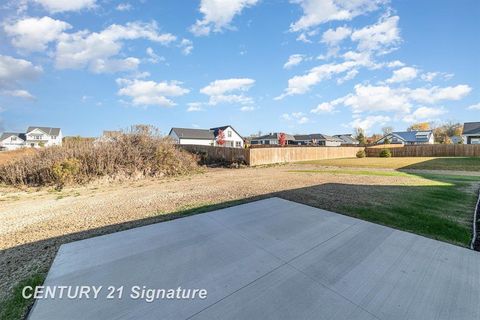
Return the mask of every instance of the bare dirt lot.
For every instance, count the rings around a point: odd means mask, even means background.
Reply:
[[[52,189],[22,190],[4,187],[0,188],[0,215],[2,219],[0,226],[0,301],[6,297],[20,280],[27,279],[38,272],[46,273],[60,244],[186,215],[265,197],[278,196],[329,210],[347,214],[462,245],[467,245],[470,237],[471,217],[478,188],[479,176],[457,176],[446,180],[427,173],[411,174],[390,169],[345,169],[320,166],[313,164],[291,164],[286,165],[258,168],[228,169],[207,169],[205,173],[161,180],[145,180],[109,183],[99,183],[56,191]],[[426,198],[446,196],[441,191],[455,196],[460,201],[438,200],[430,206],[418,198],[414,200],[421,212],[418,216],[406,215],[409,219],[403,217],[405,206],[394,202],[409,203],[399,195],[422,195]],[[420,207],[430,207],[424,210]]]

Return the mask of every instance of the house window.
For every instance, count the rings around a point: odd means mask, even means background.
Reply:
[[[235,145],[237,148],[241,147],[241,142],[240,141],[236,141],[235,144]]]
[[[50,138],[55,140],[57,137],[55,136],[50,136],[52,137]]]
[[[17,141],[17,137],[11,137],[11,141]]]
[[[228,137],[232,137],[232,131],[227,131],[227,135]]]

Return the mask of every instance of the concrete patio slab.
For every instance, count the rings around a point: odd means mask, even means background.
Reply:
[[[276,319],[480,319],[480,253],[349,217],[277,198],[271,198],[238,206],[71,243],[61,246],[45,282],[45,286],[103,286],[97,299],[37,299],[28,319]],[[156,299],[152,302],[131,298],[129,294],[134,286],[156,289],[207,289],[207,299]],[[125,288],[122,297],[107,298],[109,286]]]

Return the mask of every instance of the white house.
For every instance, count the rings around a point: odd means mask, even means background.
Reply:
[[[469,122],[464,124],[462,135],[463,137],[463,142],[466,144],[480,144],[480,122]]]
[[[0,150],[14,150],[19,149],[25,147],[25,143],[26,139],[25,134],[21,133],[4,132],[0,137]]]
[[[57,145],[62,145],[62,140],[63,136],[60,128],[42,127],[28,127],[26,134],[26,145],[30,147],[41,147],[45,146],[45,147]]]
[[[295,141],[291,144],[304,145],[308,145],[329,146],[339,146],[344,142],[340,138],[336,137],[329,136],[324,134],[307,134],[305,135],[294,135]]]
[[[58,145],[62,145],[63,136],[60,128],[42,127],[38,127],[32,126],[28,128],[26,133],[3,133],[0,139],[0,150],[14,150],[25,147],[33,147],[37,148],[42,147],[46,147]]]
[[[429,130],[427,131],[416,131],[394,132],[390,133],[386,135],[376,142],[376,144],[383,144],[387,141],[392,144],[412,145],[429,144],[434,144],[434,138],[433,131]]]
[[[256,137],[252,137],[250,143],[253,145],[279,145],[280,141],[279,143],[281,133],[277,132],[271,132],[271,133],[264,135]],[[292,144],[293,141],[295,141],[295,137],[293,135],[287,134],[285,132],[285,140],[287,144]]]
[[[221,146],[218,142],[220,132],[223,131],[224,139],[223,137],[224,142],[223,146],[226,147],[244,148],[244,141],[241,135],[231,126],[227,124],[227,126],[218,127],[207,129],[176,128],[171,128],[169,135],[177,144],[188,145],[198,145]]]

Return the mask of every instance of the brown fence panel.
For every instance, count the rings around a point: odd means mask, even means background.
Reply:
[[[480,157],[480,145],[472,145],[434,144],[432,145],[417,145],[395,146],[389,145],[382,148],[378,146],[374,147],[367,147],[366,150],[367,157],[378,157],[382,149],[389,149],[391,152],[393,157]]]
[[[340,158],[355,157],[357,152],[364,149],[363,147],[279,147],[275,148],[255,148],[249,149],[250,155],[249,164],[253,166],[271,164],[276,163],[293,162]]]

